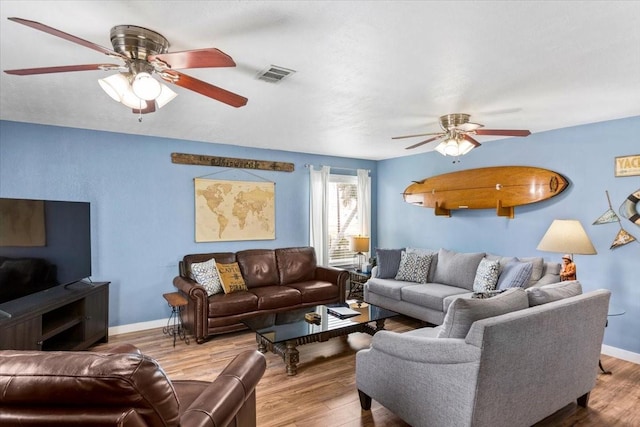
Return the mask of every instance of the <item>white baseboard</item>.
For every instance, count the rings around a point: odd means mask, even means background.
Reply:
[[[168,318],[166,319],[161,319],[150,321],[124,325],[109,327],[108,332],[110,336],[117,335],[145,330],[158,328],[166,326],[169,320]]]
[[[606,345],[602,345],[601,353],[610,356],[627,361],[638,364],[640,364],[640,354],[631,352],[626,350]]]

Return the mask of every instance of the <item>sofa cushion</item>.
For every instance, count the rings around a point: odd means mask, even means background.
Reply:
[[[432,249],[422,248],[418,248],[408,247],[404,250],[408,253],[415,253],[419,255],[425,255],[434,254],[438,252],[438,250]]]
[[[302,299],[302,303],[319,302],[329,300],[339,300],[339,287],[327,281],[315,280],[293,283],[291,283],[285,286],[296,289],[300,292]]]
[[[472,298],[474,294],[474,292],[468,292],[467,290],[467,292],[459,294],[451,295],[443,299],[443,304],[442,309],[443,313],[447,313],[448,309],[454,301],[458,298]]]
[[[551,284],[538,287],[533,287],[526,289],[530,306],[536,306],[582,294],[582,288],[580,282],[575,280],[573,281],[568,281]]]
[[[479,264],[473,284],[473,288],[474,292],[484,292],[496,289],[499,273],[499,262],[486,259],[488,258],[483,258]]]
[[[438,260],[434,278],[434,282],[472,290],[475,277],[478,266],[485,253],[460,253],[441,248],[438,253]]]
[[[184,277],[192,277],[191,264],[196,263],[205,262],[213,258],[216,259],[216,263],[231,263],[236,261],[235,257],[235,253],[229,252],[224,252],[220,253],[191,254],[183,256],[183,261],[181,265],[181,269],[180,274]]]
[[[213,295],[208,298],[208,317],[215,318],[247,313],[253,312],[258,310],[258,298],[255,294],[248,291],[242,291],[229,294],[217,294]]]
[[[543,275],[545,266],[544,263],[544,259],[541,257],[529,257],[523,258],[519,257],[518,260],[522,262],[532,262],[532,273],[528,283],[527,287],[532,285],[539,281]]]
[[[275,251],[270,249],[253,249],[240,251],[235,254],[244,280],[248,288],[252,288],[262,286],[274,285],[279,284],[279,278],[276,260]]]
[[[504,268],[508,263],[513,261],[517,261],[517,258],[513,257],[503,256],[491,254],[486,254],[485,257],[489,260],[494,261],[498,261],[499,263],[499,274],[501,274],[504,269]]]
[[[251,289],[249,292],[255,294],[258,299],[258,310],[269,310],[293,306],[301,304],[302,300],[302,294],[296,289],[282,285],[274,285],[270,286],[263,286]]]
[[[401,259],[399,268],[395,278],[396,280],[400,280],[421,283],[427,283],[427,278],[432,258],[432,254],[427,254],[411,253],[404,251],[401,255]]]
[[[499,277],[497,285],[497,289],[502,290],[516,287],[523,288],[527,286],[529,282],[533,268],[533,264],[529,262],[523,262],[513,261],[506,265]]]
[[[475,321],[504,314],[511,312],[528,308],[529,304],[526,291],[520,288],[514,288],[506,291],[494,297],[485,299],[473,299],[461,298],[455,299],[449,308],[443,322],[442,328],[438,334],[438,338],[465,338],[471,326]]]
[[[401,288],[401,299],[406,302],[415,304],[424,307],[439,311],[442,311],[443,307],[443,300],[448,297],[453,295],[464,294],[468,292],[466,289],[454,287],[437,283],[421,284],[417,284],[411,283]]]
[[[207,292],[208,296],[224,292],[216,265],[216,260],[213,258],[207,261],[191,264],[191,278],[203,287]]]
[[[376,251],[376,259],[378,270],[377,277],[383,279],[393,279],[397,274],[401,259],[401,255],[404,249],[382,249],[378,248]]]
[[[247,288],[241,273],[238,263],[234,262],[235,263],[225,264],[217,263],[216,265],[220,278],[221,283],[225,294],[241,291],[246,291]]]
[[[285,285],[298,282],[313,280],[315,277],[315,272],[317,264],[314,247],[300,247],[298,248],[283,248],[275,250],[277,264],[280,284]]]
[[[382,279],[378,277],[374,278],[373,277],[368,280],[366,284],[368,291],[381,296],[393,299],[399,301],[402,299],[401,293],[401,289],[405,286],[415,284],[410,282],[398,281],[394,279]]]

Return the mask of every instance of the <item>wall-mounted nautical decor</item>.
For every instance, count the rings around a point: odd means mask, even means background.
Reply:
[[[541,168],[525,166],[499,166],[458,171],[426,178],[421,181],[415,181],[406,188],[403,195],[405,201],[418,206],[434,208],[436,215],[451,216],[451,210],[462,209],[486,209],[495,208],[498,216],[514,217],[514,207],[537,202],[551,198],[561,193],[570,184],[563,176],[556,172]]]

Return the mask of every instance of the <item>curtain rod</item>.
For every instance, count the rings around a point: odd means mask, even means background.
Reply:
[[[327,166],[332,169],[346,170],[349,171],[356,171],[359,169],[355,168],[352,168],[340,167],[324,165],[320,164],[319,166]],[[305,164],[306,165],[304,165],[307,169],[315,165],[309,164]],[[368,173],[370,173],[372,171],[369,169],[363,169]]]

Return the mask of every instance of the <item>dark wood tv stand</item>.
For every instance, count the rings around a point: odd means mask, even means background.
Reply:
[[[83,350],[98,342],[108,342],[108,324],[109,282],[100,282],[92,283],[81,281],[66,285],[62,285],[29,295],[0,305],[0,350]]]

